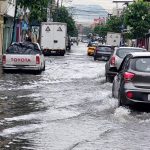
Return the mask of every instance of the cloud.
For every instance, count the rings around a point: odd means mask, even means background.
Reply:
[[[83,5],[99,5],[103,7],[105,9],[110,11],[114,6],[114,3],[113,5],[112,0],[71,0],[73,1],[69,4],[72,5],[80,4]]]

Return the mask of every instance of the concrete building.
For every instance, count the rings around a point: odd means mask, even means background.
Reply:
[[[3,51],[5,51],[7,47],[8,47],[11,42],[12,34],[13,30],[13,26],[15,13],[16,0],[0,0],[0,56],[2,55]]]

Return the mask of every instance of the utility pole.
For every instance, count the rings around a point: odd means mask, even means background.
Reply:
[[[57,0],[57,8],[59,8],[59,0]]]
[[[61,8],[63,5],[63,0],[61,0]]]
[[[15,11],[14,19],[13,28],[12,37],[11,42],[12,44],[14,40],[15,30],[16,20],[18,8],[18,0],[16,0]]]
[[[55,10],[55,0],[49,0],[48,6],[47,9],[47,22],[53,22],[53,16],[52,15]]]
[[[51,5],[50,1],[49,1],[47,9],[47,22],[50,22],[51,20]]]

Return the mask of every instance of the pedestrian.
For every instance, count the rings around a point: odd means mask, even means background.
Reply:
[[[30,42],[34,42],[34,38],[32,34],[32,31],[29,29],[26,35],[26,41]]]

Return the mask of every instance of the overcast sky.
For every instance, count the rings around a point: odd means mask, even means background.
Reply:
[[[109,10],[113,8],[113,7],[117,5],[112,2],[113,0],[64,0],[64,3],[66,1],[67,3],[72,5],[76,4],[91,5],[101,5],[104,9]],[[133,1],[131,0],[120,0],[123,1]],[[118,6],[121,7],[121,5],[124,3],[122,3]],[[68,3],[68,1],[73,1],[70,3]]]
[[[65,6],[69,6],[74,7],[76,5],[81,5],[85,6],[86,11],[89,7],[89,4],[90,5],[99,5],[103,7],[108,13],[112,13],[112,9],[116,7],[116,4],[113,3],[113,0],[64,0],[64,2]],[[81,22],[81,17],[82,17],[82,21],[86,20],[87,23],[87,18],[84,18],[83,20],[83,16],[79,16],[75,16],[75,20],[77,21],[80,20]],[[123,3],[121,3],[117,6],[122,7],[123,5]],[[90,23],[92,21],[91,18],[89,19]],[[124,1],[129,1],[127,0],[121,0]],[[72,1],[73,2],[68,2],[68,1]],[[87,5],[88,7],[86,7]],[[94,17],[95,19],[95,16]]]

